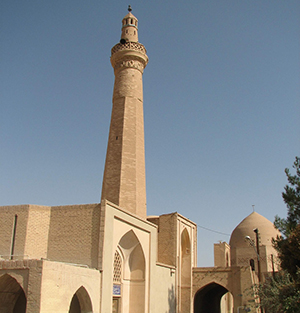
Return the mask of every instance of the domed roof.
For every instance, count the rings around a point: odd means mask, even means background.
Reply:
[[[260,245],[272,246],[272,238],[276,238],[280,233],[269,220],[264,217],[256,212],[253,212],[242,221],[232,232],[230,240],[230,244],[231,248],[240,248],[249,247],[249,243],[245,239],[246,236],[250,236],[250,237],[255,243],[255,234],[253,230],[256,228],[258,229],[260,237]]]
[[[133,18],[137,20],[137,18],[130,12],[122,19]]]

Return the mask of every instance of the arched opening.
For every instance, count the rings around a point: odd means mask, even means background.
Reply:
[[[229,256],[227,251],[226,254],[226,267],[229,267]]]
[[[73,298],[72,298],[70,306],[69,313],[81,313],[80,303],[79,302],[78,298],[76,294],[74,294]]]
[[[192,273],[191,265],[191,244],[189,235],[187,229],[182,230],[181,239],[181,292],[180,302],[181,312],[189,312],[190,310],[191,298],[191,271]]]
[[[135,233],[131,230],[124,235],[119,242],[118,248],[122,255],[122,261],[121,294],[121,299],[118,304],[113,302],[113,304],[117,313],[137,313],[144,312],[145,306],[145,268],[146,266],[144,253],[141,245]]]
[[[255,271],[255,263],[254,259],[250,259],[250,266],[252,271]]]
[[[0,279],[0,312],[17,313],[25,313],[26,311],[27,300],[23,289],[19,283],[11,276],[5,273]]]
[[[73,296],[70,304],[69,313],[92,313],[92,305],[90,297],[86,290],[82,285],[76,292]]]
[[[194,301],[194,313],[223,313],[232,312],[233,302],[232,294],[228,294],[228,290],[224,287],[216,283],[211,283],[202,288],[195,294]],[[222,297],[226,294],[229,296]]]

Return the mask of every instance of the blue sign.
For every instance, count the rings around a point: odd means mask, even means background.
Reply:
[[[121,285],[118,285],[114,284],[113,287],[113,295],[116,296],[120,296],[121,294]]]

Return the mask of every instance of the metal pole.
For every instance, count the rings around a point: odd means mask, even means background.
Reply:
[[[260,259],[259,242],[259,232],[257,227],[256,229],[252,230],[255,232],[256,236],[256,247],[257,253],[258,269],[258,278],[260,284],[261,282],[261,268]]]

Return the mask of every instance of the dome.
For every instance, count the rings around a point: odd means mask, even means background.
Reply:
[[[230,240],[230,244],[231,248],[240,248],[249,247],[249,243],[245,239],[246,236],[250,236],[250,237],[255,243],[255,234],[253,230],[256,228],[258,229],[260,237],[260,245],[272,246],[272,238],[276,238],[280,233],[269,220],[264,217],[256,212],[254,212],[247,216],[233,231]]]

